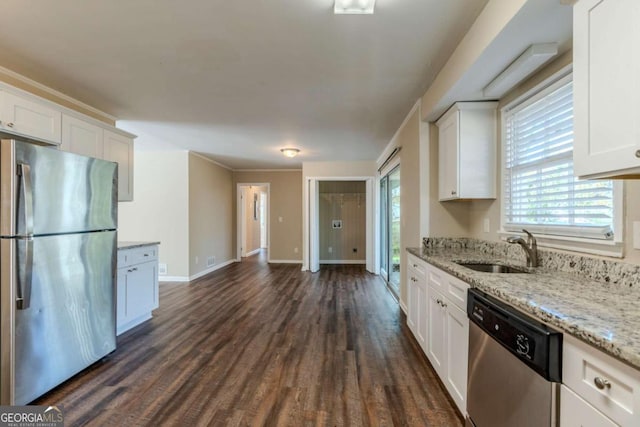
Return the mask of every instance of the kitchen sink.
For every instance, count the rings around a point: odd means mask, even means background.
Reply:
[[[481,272],[494,273],[511,273],[528,274],[529,272],[523,268],[497,264],[470,263],[464,262],[456,262],[456,264],[460,265],[473,270]]]

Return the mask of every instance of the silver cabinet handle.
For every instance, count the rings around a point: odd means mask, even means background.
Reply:
[[[129,269],[128,268],[127,272],[133,272],[138,270],[137,267],[133,267],[135,268]]]
[[[595,377],[594,379],[594,383],[596,387],[600,390],[602,390],[606,388],[611,388],[611,383],[606,379],[599,377]]]
[[[413,268],[417,268],[418,267],[417,264],[413,264]]]
[[[636,150],[635,155],[637,158],[640,158],[640,150]]]
[[[150,255],[146,253],[145,252],[144,257],[148,257]]]
[[[457,193],[457,191],[453,190],[451,191],[451,195],[456,195]]]
[[[11,123],[7,123],[7,126],[11,128],[15,127],[14,126],[14,123],[10,122]]]

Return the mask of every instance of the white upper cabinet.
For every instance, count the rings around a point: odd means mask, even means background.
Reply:
[[[133,140],[125,136],[104,129],[104,159],[118,163],[118,201],[133,201]]]
[[[580,0],[574,7],[573,47],[574,63],[574,171],[577,176],[595,178],[634,176],[640,178],[640,68],[640,0]]]
[[[60,144],[61,140],[61,132],[62,112],[46,104],[5,91],[0,91],[0,102],[1,106],[0,113],[0,129],[4,131],[23,136],[56,144]]]
[[[64,114],[62,118],[62,142],[59,149],[86,156],[98,158],[103,158],[104,154],[103,139],[103,129],[95,125],[71,116]]]
[[[465,199],[491,199],[496,197],[496,110],[497,102],[458,102],[451,107],[436,123],[439,129],[439,201]]]

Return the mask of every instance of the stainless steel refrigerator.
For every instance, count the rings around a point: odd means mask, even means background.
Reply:
[[[5,405],[19,405],[28,403],[113,351],[116,346],[115,295],[117,200],[117,167],[115,163],[59,151],[54,148],[10,139],[1,139],[0,147],[0,404]]]

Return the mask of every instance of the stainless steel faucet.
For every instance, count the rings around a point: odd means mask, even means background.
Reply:
[[[537,247],[537,243],[535,237],[527,230],[523,229],[522,231],[527,234],[527,240],[525,241],[522,237],[518,236],[512,236],[507,238],[507,243],[516,243],[520,245],[524,250],[526,254],[527,258],[527,267],[538,267]]]

